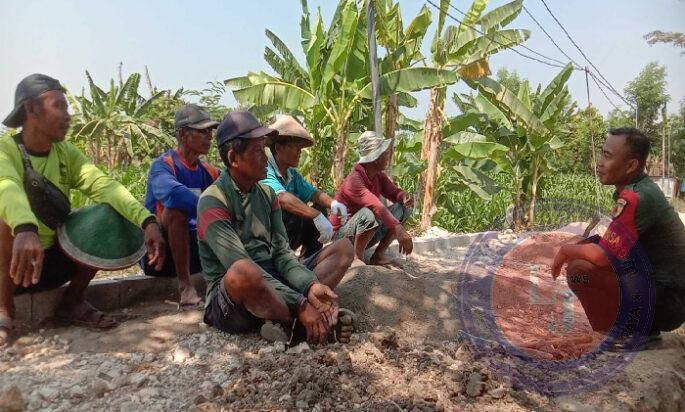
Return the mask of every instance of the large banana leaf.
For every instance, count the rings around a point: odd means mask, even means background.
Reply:
[[[353,0],[348,0],[341,12],[340,19],[340,26],[335,38],[334,43],[324,69],[323,74],[323,83],[325,84],[331,81],[335,75],[340,73],[345,62],[349,54],[353,47],[355,38],[355,34],[357,30],[358,16],[356,4]],[[329,31],[329,36],[332,34]]]
[[[266,35],[276,49],[281,55],[284,61],[297,72],[300,77],[307,77],[306,70],[301,66],[297,60],[294,55],[283,41],[275,34],[268,29],[265,30]]]
[[[468,64],[470,61],[508,49],[523,43],[530,37],[530,30],[514,29],[509,29],[505,30],[501,30],[486,34],[477,38],[471,50],[472,55],[464,61]]]
[[[547,106],[549,105],[556,95],[562,91],[566,83],[570,77],[574,67],[569,63],[559,72],[543,91],[537,100],[538,102],[535,109],[536,113],[543,113],[547,110]]]
[[[474,132],[462,131],[446,138],[445,141],[453,144],[444,156],[446,160],[458,158],[455,153],[469,159],[488,159],[499,152],[505,152],[509,149],[505,146],[494,142],[488,142],[486,136]]]
[[[520,101],[513,93],[493,79],[487,78],[472,80],[465,80],[473,87],[478,89],[481,93],[487,99],[500,110],[520,122],[523,127],[536,133],[543,134],[547,133],[547,129],[537,116]]]
[[[443,136],[450,136],[454,135],[459,132],[464,131],[469,127],[478,125],[485,121],[483,114],[479,113],[470,112],[449,118],[446,124],[443,128]]]
[[[301,42],[303,50],[306,55],[307,47],[309,44],[311,36],[310,18],[310,14],[306,0],[301,0],[302,15],[300,24],[301,38]]]
[[[310,41],[306,49],[306,55],[307,65],[309,69],[310,84],[311,90],[318,90],[321,86],[323,69],[321,67],[323,58],[322,53],[326,37],[326,33],[324,29],[323,22],[319,10],[317,12],[314,23],[314,29],[311,33]]]
[[[146,115],[148,111],[156,101],[164,97],[167,93],[167,91],[160,91],[155,94],[148,99],[136,109],[133,114],[134,117],[141,117]]]
[[[240,76],[238,77],[230,78],[223,81],[225,82],[223,82],[226,86],[238,89],[244,88],[248,87],[252,85],[248,76]]]
[[[490,32],[491,30],[498,29],[505,26],[515,19],[521,12],[523,4],[523,0],[516,0],[496,8],[482,15],[479,21],[482,31],[486,32]]]
[[[470,27],[473,27],[479,20],[482,13],[488,4],[489,0],[475,0],[471,5],[465,16],[462,20],[459,31],[465,30]]]
[[[241,103],[249,103],[257,105],[275,105],[284,110],[306,109],[314,105],[316,101],[316,97],[307,91],[292,84],[279,81],[269,81],[233,91],[236,100]]]
[[[461,164],[452,167],[460,176],[459,181],[481,198],[485,200],[490,200],[492,196],[501,190],[495,181],[484,173],[477,169]]]
[[[457,75],[453,72],[448,70],[423,67],[415,67],[397,70],[380,76],[380,94],[385,96],[391,93],[402,92],[412,92],[437,87],[441,87],[455,83],[458,79]],[[370,83],[360,90],[359,95],[364,98],[369,99],[372,97],[372,92],[371,83]]]
[[[407,28],[404,33],[404,42],[421,41],[424,37],[432,21],[432,15],[430,9],[424,4],[420,10],[418,15],[412,20]]]

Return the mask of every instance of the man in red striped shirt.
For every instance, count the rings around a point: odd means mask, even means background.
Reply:
[[[360,158],[335,195],[335,199],[347,207],[349,219],[343,226],[338,215],[332,215],[330,219],[335,231],[334,240],[346,237],[353,238],[356,258],[363,261],[364,251],[377,243],[379,244],[368,262],[373,265],[385,265],[391,262],[384,254],[391,242],[397,238],[401,254],[411,254],[413,247],[412,239],[403,226],[410,215],[414,204],[413,198],[394,184],[384,172],[388,165],[391,154],[390,150],[391,140],[371,131],[366,131],[360,136],[358,143]],[[392,202],[392,206],[386,207],[380,199],[380,195]]]

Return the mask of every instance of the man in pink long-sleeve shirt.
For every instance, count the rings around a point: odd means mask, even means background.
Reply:
[[[356,258],[363,261],[364,251],[378,242],[378,246],[368,262],[374,265],[384,265],[390,263],[384,254],[393,240],[397,238],[401,253],[410,254],[413,248],[412,239],[402,225],[410,215],[414,202],[411,196],[396,186],[384,172],[390,159],[390,140],[369,130],[360,136],[358,143],[360,158],[335,195],[335,199],[347,207],[349,219],[343,226],[337,215],[332,215],[330,219],[335,231],[334,239],[346,237],[353,238]],[[379,198],[381,196],[394,203],[387,208]]]

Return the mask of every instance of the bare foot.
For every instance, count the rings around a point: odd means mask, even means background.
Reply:
[[[338,324],[336,330],[336,338],[338,342],[343,343],[349,343],[352,335],[355,331],[355,316],[353,312],[346,309],[340,309],[338,315],[339,313]]]
[[[180,308],[193,308],[197,306],[202,302],[202,298],[198,294],[194,287],[190,284],[179,287],[180,299],[179,304]]]
[[[382,266],[386,266],[390,265],[395,264],[395,260],[390,258],[389,258],[385,255],[384,254],[379,256],[375,254],[370,258],[369,263],[371,265]]]
[[[12,318],[7,315],[0,314],[0,349],[9,343],[10,336],[12,329]]]

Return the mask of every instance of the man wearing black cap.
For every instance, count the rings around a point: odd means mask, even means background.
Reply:
[[[6,343],[11,333],[15,294],[55,288],[70,281],[55,317],[65,323],[82,325],[98,328],[108,328],[116,325],[114,319],[95,309],[84,300],[84,291],[96,272],[67,258],[55,243],[55,225],[53,220],[42,221],[37,215],[45,216],[54,204],[44,198],[26,195],[25,179],[28,169],[24,162],[29,163],[34,171],[49,181],[44,185],[66,194],[72,189],[80,190],[94,201],[108,204],[133,223],[144,228],[144,237],[151,264],[162,265],[164,260],[164,242],[155,218],[121,185],[106,175],[95,166],[72,144],[64,141],[70,122],[65,90],[57,80],[41,74],[33,74],[22,80],[16,88],[14,111],[2,122],[9,127],[23,129],[17,136],[0,138],[0,347]],[[27,162],[20,151],[20,144],[25,147]]]
[[[207,111],[195,104],[186,104],[177,110],[175,117],[175,125],[178,147],[163,154],[152,163],[149,174],[145,205],[148,210],[156,215],[163,228],[168,245],[166,262],[161,271],[156,270],[143,256],[141,264],[146,275],[178,277],[180,299],[179,304],[181,308],[190,308],[199,304],[201,299],[190,280],[190,274],[202,271],[198,253],[196,229],[197,205],[201,193],[218,178],[220,171],[215,167],[198,159],[202,155],[206,155],[211,147],[213,130],[220,124],[212,119]]]
[[[349,266],[349,262],[320,262],[313,270],[300,263],[289,247],[278,198],[272,188],[258,182],[266,176],[267,157],[265,153],[266,137],[275,135],[277,131],[263,126],[249,112],[230,112],[216,130],[220,156],[227,169],[201,196],[198,205],[198,229],[199,249],[204,275],[208,283],[204,321],[208,324],[230,333],[243,333],[253,331],[260,327],[262,336],[270,340],[289,340],[292,336],[291,327],[295,318],[306,331],[309,342],[325,343],[333,331],[340,342],[348,341],[353,329],[353,318],[338,307],[337,296],[332,290]]]

